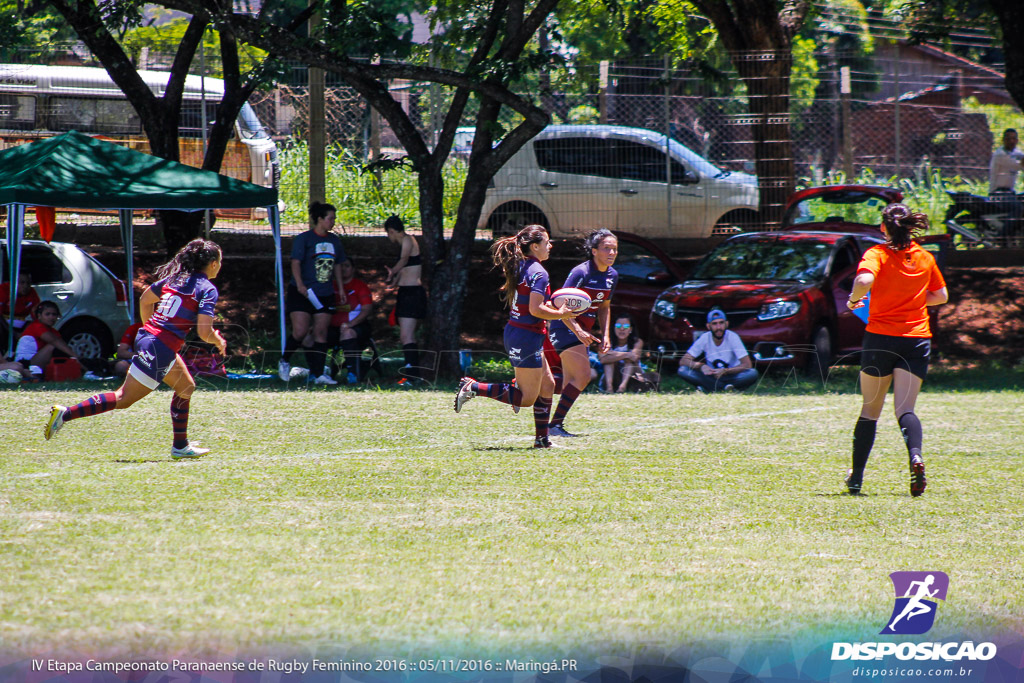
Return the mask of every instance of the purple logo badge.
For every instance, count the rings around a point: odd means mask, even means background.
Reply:
[[[942,571],[901,571],[890,573],[895,592],[895,603],[892,614],[881,634],[917,635],[926,633],[933,626],[939,600],[945,601],[949,585],[949,577]]]

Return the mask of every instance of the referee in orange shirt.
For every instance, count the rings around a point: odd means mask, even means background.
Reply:
[[[870,293],[869,317],[863,343],[860,383],[863,401],[860,416],[854,429],[852,467],[845,481],[850,494],[860,494],[864,471],[875,438],[877,421],[881,413],[889,386],[893,384],[895,414],[908,450],[910,474],[910,492],[915,498],[923,493],[927,484],[922,456],[922,425],[914,411],[917,397],[928,369],[931,343],[931,334],[927,307],[946,303],[948,296],[945,282],[931,254],[912,240],[928,228],[928,216],[912,211],[904,204],[892,204],[883,209],[880,229],[887,239],[887,244],[875,246],[866,251],[860,263],[847,306],[852,310],[865,305],[863,299]]]

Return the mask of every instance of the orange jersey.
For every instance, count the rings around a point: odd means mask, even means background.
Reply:
[[[891,336],[912,337],[931,337],[926,298],[926,292],[939,290],[947,286],[932,255],[914,242],[908,249],[897,251],[886,245],[877,245],[866,251],[858,267],[858,272],[869,272],[876,277],[870,293],[870,315],[866,330],[873,333]]]

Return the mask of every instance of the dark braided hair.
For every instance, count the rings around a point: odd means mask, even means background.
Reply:
[[[179,281],[204,270],[211,263],[221,259],[222,255],[221,248],[214,242],[197,237],[181,248],[169,262],[157,268],[156,275],[158,279],[169,278],[173,281]]]
[[[613,233],[608,228],[601,228],[590,232],[584,239],[582,246],[586,258],[591,259],[593,258],[592,250],[599,248],[603,241],[608,238],[617,239]]]
[[[540,243],[548,233],[541,225],[528,225],[522,229],[515,235],[496,240],[491,247],[492,258],[494,265],[501,268],[505,277],[505,282],[501,289],[503,298],[510,308],[514,306],[519,275],[520,264],[529,257],[529,246],[534,243]]]
[[[903,203],[893,203],[885,207],[882,212],[882,222],[886,229],[890,246],[898,250],[902,250],[910,247],[914,238],[928,229],[929,225],[928,217],[924,213],[914,212]]]

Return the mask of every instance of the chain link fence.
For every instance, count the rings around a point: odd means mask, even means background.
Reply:
[[[792,162],[797,186],[850,181],[897,184],[936,220],[944,217],[946,188],[986,194],[989,160],[1004,128],[1024,123],[997,71],[924,46],[915,47],[887,43],[869,60],[846,54],[819,54],[816,74],[802,74],[802,88],[790,99],[790,111],[774,122],[790,124]],[[734,71],[712,73],[661,57],[638,61],[564,65],[524,87],[560,123],[603,123],[646,129],[674,139],[722,171],[737,174],[754,174],[754,114],[743,83]],[[377,232],[385,216],[398,212],[415,231],[419,223],[416,180],[408,166],[377,174],[363,171],[367,162],[386,156],[399,159],[405,152],[387,124],[353,90],[328,76],[325,97],[327,199],[338,207],[340,227],[347,233]],[[96,75],[81,75],[81,82],[59,96],[35,97],[25,88],[13,93],[9,83],[0,90],[0,117],[4,147],[72,128],[147,148],[138,118],[122,98],[97,94]],[[249,103],[277,150],[286,231],[296,231],[307,227],[309,106],[307,67],[294,64],[277,85],[255,92]],[[645,228],[626,216],[627,208],[598,208],[590,195],[610,192],[612,177],[602,186],[581,167],[564,175],[561,187],[572,195],[561,210],[587,217],[576,222],[623,228]],[[393,82],[387,85],[431,145],[444,117],[448,93],[435,83]],[[449,228],[454,221],[471,133],[459,133],[446,177],[445,222]],[[189,98],[182,124],[182,161],[198,166],[201,158],[202,106]],[[264,183],[242,146],[225,160],[223,173]],[[221,216],[217,228],[269,230],[262,216]],[[658,181],[629,155],[615,162],[622,179]],[[701,198],[703,214],[717,216],[715,229],[733,228],[719,213],[721,197],[712,192]],[[669,192],[649,199],[663,204],[666,217],[674,215]],[[462,123],[469,131],[474,124],[471,111]],[[215,102],[207,101],[207,122]]]

